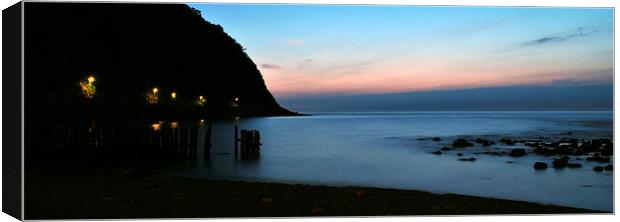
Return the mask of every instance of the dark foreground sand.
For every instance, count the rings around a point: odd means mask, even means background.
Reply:
[[[460,215],[483,214],[549,214],[572,213],[601,213],[588,210],[515,201],[456,195],[443,195],[417,191],[353,187],[333,187],[250,182],[242,182],[202,179],[183,178],[159,174],[154,171],[116,167],[88,169],[82,167],[62,168],[62,174],[58,173],[60,169],[48,168],[28,169],[25,178],[25,215],[26,219],[110,218],[194,218],[217,217],[280,217],[303,216],[376,216],[399,215]]]

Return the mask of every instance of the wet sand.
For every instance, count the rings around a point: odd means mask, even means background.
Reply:
[[[156,171],[130,167],[66,167],[60,168],[32,167],[26,173],[25,207],[26,219],[82,219],[86,218],[101,219],[128,218],[195,218],[218,217],[285,217],[308,216],[378,216],[401,215],[467,215],[490,214],[577,214],[604,213],[589,210],[516,201],[448,194],[444,195],[418,191],[356,187],[334,187],[252,182],[186,178],[160,174]]]

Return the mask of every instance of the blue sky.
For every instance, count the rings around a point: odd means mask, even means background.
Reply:
[[[613,10],[609,8],[484,7],[459,7],[304,5],[300,4],[282,5],[230,4],[190,4],[202,12],[203,17],[210,22],[222,25],[225,31],[243,45],[260,70],[270,91],[278,98],[298,98],[311,96],[373,94],[521,85],[558,85],[611,84],[613,77]]]

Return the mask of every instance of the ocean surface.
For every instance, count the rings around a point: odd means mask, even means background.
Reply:
[[[483,138],[497,141],[501,138],[532,140],[541,137],[552,139],[567,138],[585,139],[602,138],[613,138],[613,111],[582,112],[400,112],[378,113],[312,113],[308,116],[245,118],[235,120],[214,122],[211,155],[205,159],[200,152],[196,159],[168,167],[167,171],[181,176],[214,178],[238,180],[345,186],[362,186],[418,190],[436,193],[450,193],[507,199],[609,211],[613,210],[613,171],[594,172],[591,168],[607,164],[576,159],[574,155],[570,161],[583,164],[582,168],[534,170],[532,164],[540,160],[551,164],[552,158],[531,153],[523,157],[496,156],[484,154],[484,150],[503,151],[525,146],[521,144],[510,146],[498,143],[486,149],[479,145],[465,149],[445,151],[440,156],[431,153],[445,146],[450,146],[453,140],[460,137],[472,139]],[[235,123],[242,129],[260,129],[262,145],[259,158],[249,160],[234,156],[233,131]],[[476,161],[459,161],[458,152],[464,153],[464,157],[475,157]],[[431,137],[440,137],[442,141],[431,141]]]

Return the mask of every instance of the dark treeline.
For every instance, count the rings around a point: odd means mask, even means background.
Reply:
[[[290,115],[289,111],[281,107],[267,89],[261,74],[240,44],[224,32],[221,26],[212,24],[202,18],[199,11],[182,4],[144,4],[38,3],[25,3],[25,84],[27,119],[59,119],[68,118],[83,119],[86,115],[90,118],[108,117],[132,119],[136,117],[153,118],[193,118],[207,113],[212,116],[225,116]],[[95,75],[96,94],[91,100],[81,96],[79,83],[85,81],[89,74]],[[155,86],[160,90],[160,104],[152,105],[147,103],[146,96]],[[194,106],[199,95],[205,96],[207,106],[203,107]],[[239,108],[233,108],[230,104],[235,98],[239,98]],[[169,96],[174,90],[179,98],[172,103]]]

